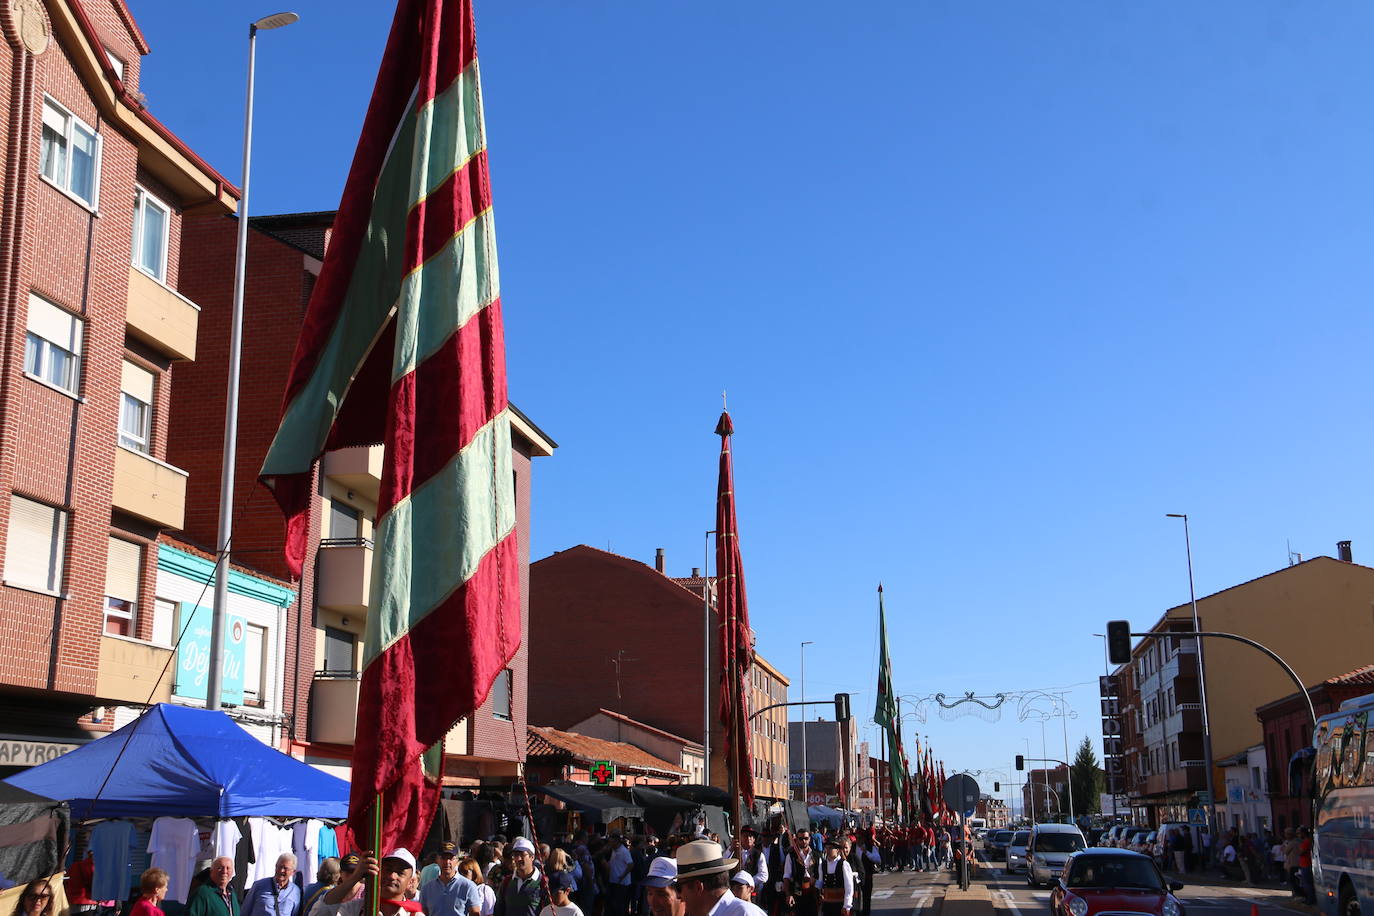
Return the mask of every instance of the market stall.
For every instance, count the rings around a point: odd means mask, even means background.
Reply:
[[[643,819],[645,812],[644,808],[590,787],[572,783],[556,782],[530,788],[532,792],[537,792],[561,802],[578,816],[568,823],[566,832],[573,832],[581,825],[602,825],[609,831],[628,832],[630,819]]]

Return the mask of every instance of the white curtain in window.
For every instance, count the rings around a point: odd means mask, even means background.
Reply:
[[[23,586],[57,592],[60,583],[65,534],[65,513],[48,505],[14,495],[12,501],[6,548],[5,577],[6,581]]]

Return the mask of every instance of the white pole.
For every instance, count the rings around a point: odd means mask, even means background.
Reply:
[[[801,735],[803,772],[802,777],[802,802],[809,806],[809,771],[807,757],[807,732],[809,709],[803,704],[802,708]],[[800,654],[801,658],[800,667],[799,687],[801,694],[801,700],[805,702],[804,669],[805,647],[814,643],[811,641],[805,641],[800,644]]]
[[[1072,780],[1072,761],[1069,755],[1069,746],[1067,732],[1067,726],[1068,708],[1064,695],[1060,695],[1061,713],[1061,720],[1063,727],[1066,766],[1068,767],[1068,799],[1070,822],[1074,822],[1074,804]]]
[[[703,740],[704,758],[704,785],[711,786],[711,743],[710,739],[711,705],[710,701],[711,671],[710,657],[712,644],[711,610],[709,568],[710,537],[716,531],[707,531],[705,535],[702,573],[704,620]]]
[[[248,217],[254,96],[255,48],[258,25],[250,24],[241,196],[237,212],[238,219],[225,422],[224,427],[214,596],[208,668],[206,705],[208,709],[219,709],[221,705],[224,629],[227,616],[228,586],[235,486],[236,450]]]

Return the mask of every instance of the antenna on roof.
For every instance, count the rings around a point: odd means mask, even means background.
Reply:
[[[1294,565],[1299,564],[1304,561],[1300,553],[1295,553],[1291,548],[1291,540],[1286,539],[1287,552],[1288,556],[1288,564],[1290,567]]]

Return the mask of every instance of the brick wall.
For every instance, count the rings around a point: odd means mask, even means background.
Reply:
[[[530,564],[529,714],[532,724],[567,728],[605,708],[696,742],[703,736],[703,606],[700,598],[645,564],[580,544]],[[621,699],[616,697],[615,672],[609,660],[622,648],[626,659],[621,678]]]

